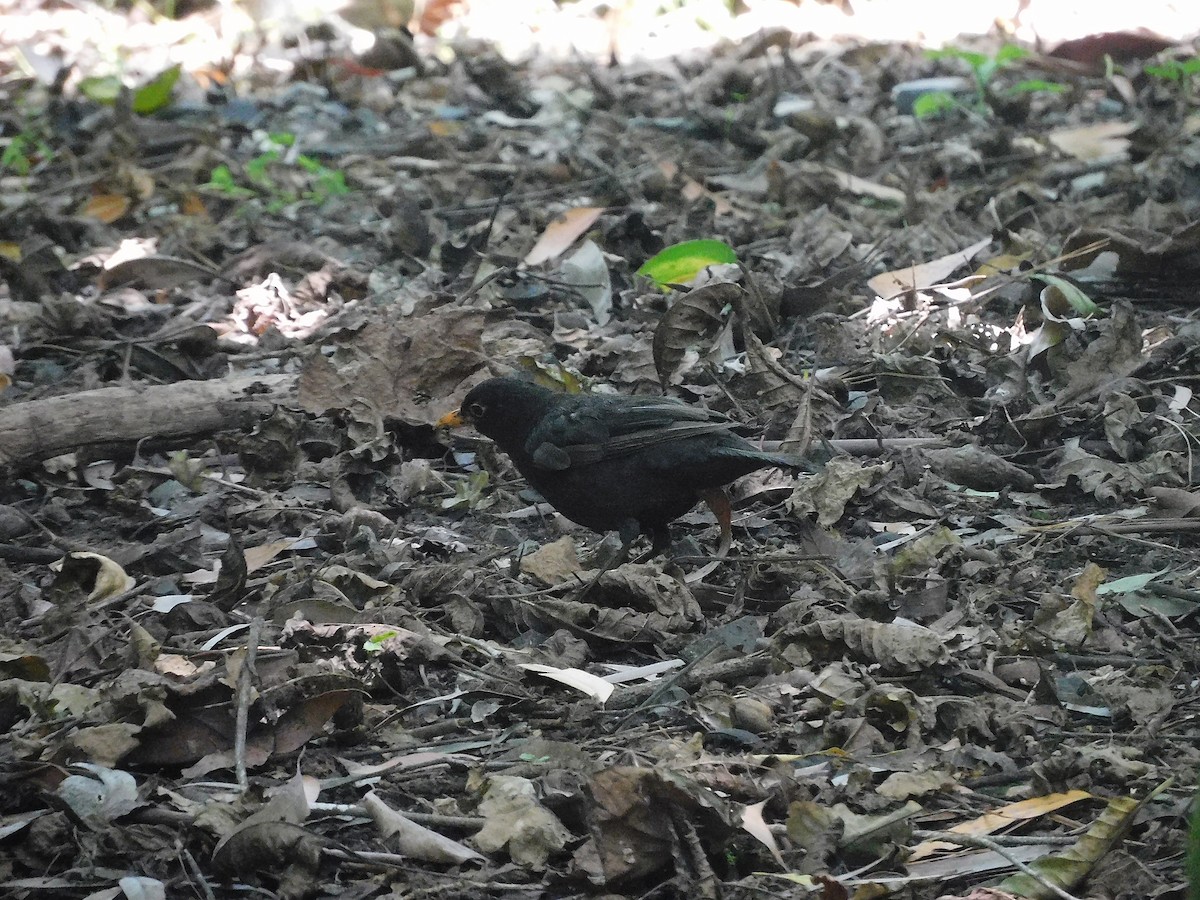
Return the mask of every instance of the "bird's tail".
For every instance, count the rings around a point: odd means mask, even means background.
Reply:
[[[764,453],[763,456],[771,459],[774,465],[781,467],[814,474],[820,471],[820,467],[805,457],[799,454],[771,453]]]
[[[760,461],[764,466],[772,466],[804,472],[812,474],[820,471],[819,467],[802,455],[782,452],[770,452],[749,448],[729,448],[725,452],[743,459]]]

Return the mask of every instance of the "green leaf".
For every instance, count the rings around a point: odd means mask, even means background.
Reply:
[[[343,172],[334,170],[327,170],[322,176],[319,183],[322,192],[328,196],[338,196],[348,194],[350,189],[345,180],[345,175]]]
[[[95,102],[106,105],[113,105],[120,93],[123,84],[118,77],[111,75],[107,76],[95,76],[82,79],[77,87],[82,95]]]
[[[1153,572],[1141,573],[1106,582],[1098,586],[1095,592],[1097,596],[1111,593],[1120,594],[1141,590],[1154,579],[1166,573],[1168,569],[1161,569]]]
[[[470,474],[465,481],[459,481],[455,486],[455,496],[443,500],[441,504],[443,509],[452,509],[464,506],[472,510],[485,509],[494,502],[494,498],[486,495],[490,477],[486,471],[480,470]]]
[[[913,114],[918,118],[930,118],[938,115],[957,106],[958,102],[953,95],[945,91],[935,91],[919,95],[913,103]]]
[[[331,197],[344,195],[349,193],[349,188],[346,183],[344,174],[339,171],[322,168],[313,182],[312,190],[305,192],[306,198],[323,202]]]
[[[209,182],[201,186],[213,189],[232,197],[249,197],[254,196],[255,192],[237,184],[229,167],[223,164],[214,168],[211,173]]]
[[[268,169],[281,158],[278,151],[272,150],[263,153],[247,162],[244,169],[246,176],[251,182],[269,188],[273,187],[273,183],[268,173]]]
[[[1164,81],[1178,82],[1200,73],[1200,57],[1194,57],[1185,61],[1173,60],[1167,60],[1160,64],[1152,64],[1144,66],[1144,73]]]
[[[1008,89],[1008,93],[1013,94],[1023,93],[1042,92],[1062,93],[1068,90],[1068,86],[1060,83],[1050,82],[1038,79],[1033,79],[1020,82]]]
[[[998,65],[1003,65],[1029,56],[1029,51],[1022,47],[1012,44],[1006,44],[1000,48],[996,55],[995,60]]]
[[[731,264],[739,261],[735,252],[730,246],[719,240],[703,239],[683,242],[666,248],[649,259],[637,270],[637,274],[648,277],[661,287],[668,284],[687,282],[694,278],[707,266],[717,264]]]
[[[1153,77],[1166,81],[1177,81],[1181,79],[1183,73],[1180,66],[1172,61],[1166,64],[1160,65],[1148,65],[1144,67],[1144,72]]]
[[[0,156],[0,170],[10,170],[21,176],[27,175],[32,166],[32,160],[29,153],[30,141],[25,135],[16,135]]]
[[[173,90],[181,74],[181,66],[177,64],[167,69],[135,91],[132,102],[133,110],[140,114],[148,114],[156,111],[167,105],[170,101]]]
[[[1117,602],[1127,613],[1139,619],[1153,616],[1161,621],[1165,618],[1173,618],[1195,614],[1200,608],[1200,603],[1178,598],[1154,596],[1146,596],[1140,593],[1119,595]],[[1200,900],[1200,895],[1195,899]]]
[[[1083,317],[1095,316],[1101,313],[1100,309],[1084,291],[1069,281],[1058,276],[1044,274],[1032,276],[1035,280],[1039,280],[1051,287],[1056,289],[1061,296],[1069,305],[1074,312]]]
[[[927,52],[930,59],[957,59],[967,64],[971,69],[979,89],[985,89],[997,72],[1012,62],[1029,56],[1029,51],[1022,47],[1012,44],[1006,44],[999,49],[995,56],[990,57],[982,53],[954,48],[946,48],[942,50]]]
[[[378,653],[382,651],[384,643],[388,640],[399,635],[399,631],[389,630],[374,635],[367,639],[363,649],[368,653]]]
[[[950,47],[939,50],[928,51],[927,56],[932,60],[955,59],[965,62],[973,71],[978,71],[990,61],[988,57],[981,53]]]
[[[977,78],[982,85],[988,85],[997,72],[1005,67],[1010,63],[1027,56],[1029,52],[1018,46],[1007,44],[1000,48],[995,56],[987,59],[979,66],[973,66]]]
[[[227,190],[237,187],[231,171],[227,165],[222,164],[214,168],[210,175],[210,179],[207,185],[222,190]]]

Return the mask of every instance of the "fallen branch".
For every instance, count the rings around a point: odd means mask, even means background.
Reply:
[[[106,388],[21,403],[0,409],[0,466],[23,466],[87,446],[112,442],[134,442],[151,437],[168,438],[246,427],[272,411],[277,405],[295,402],[297,377],[292,375],[237,376],[209,381],[184,381],[166,385],[140,385]]]

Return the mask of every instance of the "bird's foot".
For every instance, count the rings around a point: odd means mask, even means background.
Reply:
[[[575,602],[581,601],[596,585],[605,573],[622,564],[628,560],[631,545],[641,532],[641,525],[635,520],[631,519],[624,522],[617,532],[621,543],[619,547],[604,553],[597,553],[594,558],[598,565],[594,575],[581,589],[575,596]]]
[[[616,534],[608,533],[587,555],[582,562],[583,568],[590,570],[596,569],[606,571],[623,563],[628,553],[628,548]]]
[[[671,536],[669,527],[662,526],[651,528],[648,532],[652,542],[650,549],[639,555],[633,562],[637,563],[644,563],[664,553],[671,544]],[[637,531],[633,535],[634,539],[642,529],[636,522]],[[625,532],[623,528],[621,537],[625,539]],[[633,543],[631,538],[629,543]]]

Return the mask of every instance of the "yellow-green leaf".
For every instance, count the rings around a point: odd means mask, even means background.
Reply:
[[[674,283],[689,282],[707,266],[717,264],[732,264],[738,261],[735,251],[730,246],[719,240],[705,239],[682,242],[666,248],[648,260],[637,270],[638,274],[648,277],[661,286]]]
[[[180,76],[181,68],[178,64],[167,69],[135,91],[132,105],[135,112],[141,114],[148,114],[158,110],[169,103],[173,89]]]
[[[114,103],[120,92],[122,85],[120,79],[115,76],[97,76],[85,78],[80,81],[78,87],[79,92],[89,99],[100,104],[109,105]]]

